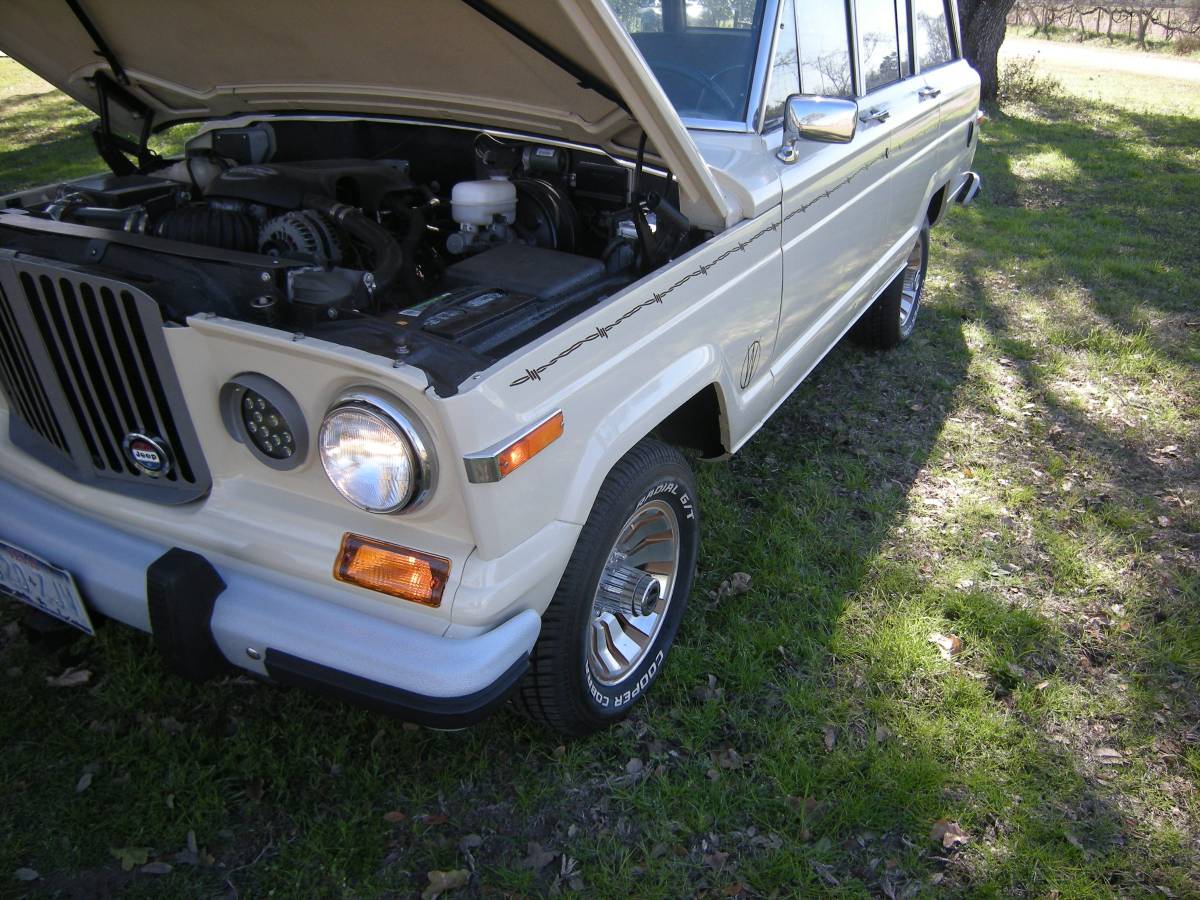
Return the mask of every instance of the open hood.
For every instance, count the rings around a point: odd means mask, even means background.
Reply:
[[[0,48],[95,112],[98,94],[88,79],[98,70],[111,76],[154,112],[154,123],[271,113],[310,112],[408,116],[528,132],[593,145],[629,157],[644,129],[652,152],[679,179],[682,211],[698,226],[721,230],[736,217],[662,89],[603,0],[436,0],[303,2],[269,0],[0,0]],[[114,125],[136,133],[142,126],[113,105]]]

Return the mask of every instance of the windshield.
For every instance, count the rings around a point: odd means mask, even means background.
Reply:
[[[681,117],[723,121],[742,121],[746,120],[765,0],[607,0],[610,6],[637,46]]]

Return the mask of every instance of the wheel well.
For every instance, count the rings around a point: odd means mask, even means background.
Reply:
[[[721,420],[722,412],[717,386],[710,384],[698,392],[672,413],[652,431],[652,435],[666,443],[695,450],[706,458],[719,458],[727,453],[722,434]]]
[[[944,185],[933,194],[927,210],[927,219],[931,225],[937,224],[945,210],[945,204],[947,189],[948,186]]]

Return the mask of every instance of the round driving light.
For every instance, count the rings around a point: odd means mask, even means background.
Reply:
[[[413,508],[424,502],[432,489],[433,466],[427,440],[413,417],[402,411],[399,405],[380,395],[358,391],[340,399],[326,415],[318,439],[320,457],[326,473],[335,489],[353,505],[372,513],[392,513]]]
[[[308,435],[305,419],[296,401],[280,384],[265,376],[254,373],[244,373],[227,382],[221,389],[220,404],[225,425],[235,439],[246,445],[253,455],[269,466],[279,469],[291,469],[299,465],[306,455]]]

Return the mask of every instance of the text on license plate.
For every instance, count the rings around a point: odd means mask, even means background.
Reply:
[[[21,549],[0,541],[0,593],[8,594],[50,615],[75,626],[90,635],[94,634],[92,623],[72,575]]]

